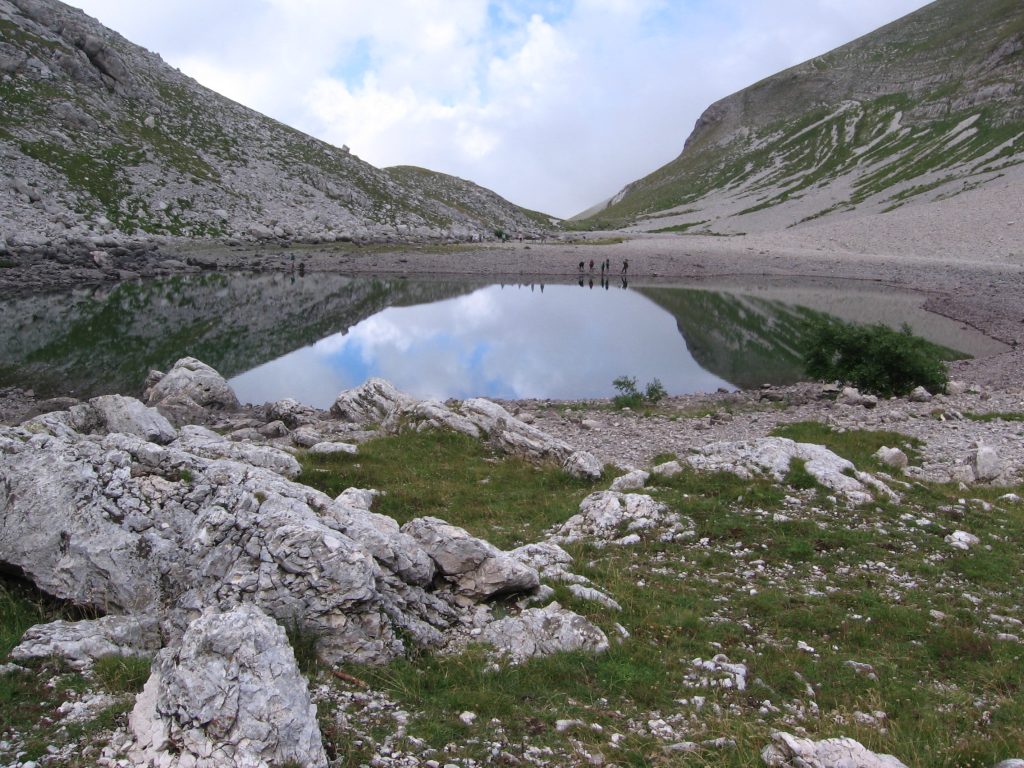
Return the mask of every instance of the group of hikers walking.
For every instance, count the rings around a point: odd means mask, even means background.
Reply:
[[[600,271],[602,277],[611,273],[611,259],[606,259],[600,263]],[[624,276],[628,274],[628,269],[629,263],[627,258],[622,263],[620,274]],[[578,270],[581,274],[585,272],[586,264],[583,260],[578,263]],[[592,258],[589,262],[589,272],[593,275],[595,267],[595,262]]]

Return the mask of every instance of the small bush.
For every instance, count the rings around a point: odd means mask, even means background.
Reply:
[[[645,395],[647,400],[655,404],[667,396],[667,392],[659,379],[656,378],[647,384],[645,391]]]
[[[804,362],[807,375],[820,380],[840,380],[881,396],[906,395],[919,385],[933,393],[945,392],[948,380],[944,357],[946,350],[912,334],[907,325],[897,332],[881,324],[864,326],[832,321],[818,321],[809,325],[804,336],[805,347]]]
[[[620,393],[613,398],[614,405],[620,409],[625,407],[636,408],[647,402],[655,404],[668,395],[659,379],[655,378],[647,384],[643,393],[638,389],[636,377],[621,376],[613,380],[613,387]]]

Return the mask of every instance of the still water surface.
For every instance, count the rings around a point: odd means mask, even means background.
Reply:
[[[988,340],[920,309],[920,299],[864,286],[767,286],[763,284],[677,287],[610,284],[491,285],[458,281],[354,278],[327,274],[305,276],[216,273],[76,291],[70,294],[23,297],[0,302],[0,384],[34,388],[41,395],[71,394],[83,398],[112,392],[139,395],[149,369],[167,370],[179,357],[192,356],[207,362],[227,377],[243,401],[258,403],[289,397],[326,408],[340,391],[379,375],[418,397],[581,398],[614,395],[613,378],[635,376],[641,386],[657,377],[672,394],[797,381],[801,376],[799,331],[806,318],[829,314],[851,320],[905,322],[933,341],[976,354],[990,352]]]
[[[582,398],[607,396],[613,392],[612,380],[621,375],[636,376],[641,384],[658,377],[669,392],[713,391],[731,384],[700,366],[688,350],[675,318],[644,295],[632,290],[602,290],[599,284],[581,291],[577,285],[489,286],[452,299],[409,307],[389,307],[351,327],[232,378],[229,382],[244,402],[262,403],[288,395],[323,408],[330,405],[341,390],[357,386],[370,377],[382,377],[420,398]]]

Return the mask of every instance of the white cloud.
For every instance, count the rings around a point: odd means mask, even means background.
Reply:
[[[347,144],[360,156],[377,165],[414,164],[469,178],[523,205],[565,216],[580,211],[676,156],[698,116],[710,103],[779,70],[826,51],[924,5],[926,0],[607,0],[247,0],[179,0],[174,3],[139,3],[134,0],[78,0],[79,4],[130,39],[161,53],[169,62],[223,94],[338,145]]]

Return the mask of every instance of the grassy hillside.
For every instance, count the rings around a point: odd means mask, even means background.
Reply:
[[[791,225],[857,207],[888,210],[914,199],[934,199],[990,182],[1024,161],[1024,5],[1014,0],[939,0],[918,12],[832,52],[764,80],[711,106],[702,116],[679,158],[626,188],[605,209],[586,220],[584,226],[596,228],[621,226],[646,217],[647,228],[656,229],[659,215],[674,215],[664,226],[675,231],[743,231],[752,214],[790,202],[786,215]]]

